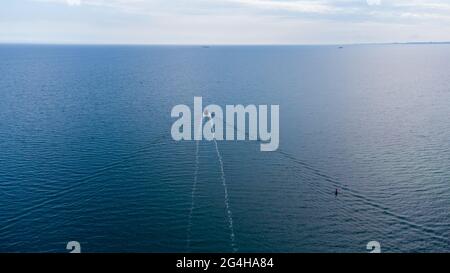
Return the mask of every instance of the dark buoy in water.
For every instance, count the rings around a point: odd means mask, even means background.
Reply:
[[[338,189],[336,189],[335,192],[335,196],[337,197],[339,193],[338,194]]]

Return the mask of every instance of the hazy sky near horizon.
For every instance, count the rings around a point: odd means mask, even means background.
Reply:
[[[450,0],[210,0],[2,0],[0,4],[0,42],[15,43],[34,43],[157,44],[325,44],[424,41],[450,41]]]

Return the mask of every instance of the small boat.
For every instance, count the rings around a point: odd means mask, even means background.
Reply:
[[[203,117],[206,118],[204,117],[211,119],[211,113],[208,112],[208,110],[205,110],[203,113]]]

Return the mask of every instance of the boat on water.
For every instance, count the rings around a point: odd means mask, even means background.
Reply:
[[[211,119],[212,118],[211,113],[207,110],[205,108],[205,112],[204,110],[203,115],[204,119],[205,117],[209,119]]]

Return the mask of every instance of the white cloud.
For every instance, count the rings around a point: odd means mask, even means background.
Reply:
[[[70,6],[80,6],[81,4],[81,0],[67,0],[67,4]]]
[[[370,6],[381,5],[381,0],[366,0],[367,4]]]
[[[450,0],[391,0],[387,1],[377,0],[31,0],[35,2],[55,3],[55,8],[48,11],[36,13],[32,19],[28,17],[23,20],[29,20],[29,26],[20,30],[20,37],[33,37],[37,40],[64,39],[71,41],[117,43],[217,43],[221,44],[238,43],[334,43],[406,41],[412,40],[450,40]],[[19,37],[19,31],[14,32],[12,26],[19,26],[20,20],[15,18],[0,28],[0,40],[6,37]],[[48,25],[38,28],[37,20],[47,21]],[[1,0],[7,1],[28,2],[23,0]],[[67,6],[81,6],[75,10]],[[58,11],[68,15],[67,17],[59,15]]]
[[[328,13],[336,11],[337,9],[331,5],[324,2],[318,1],[290,1],[282,0],[278,1],[268,0],[228,0],[231,2],[251,6],[255,8],[277,10],[282,10],[298,12],[313,13]]]

